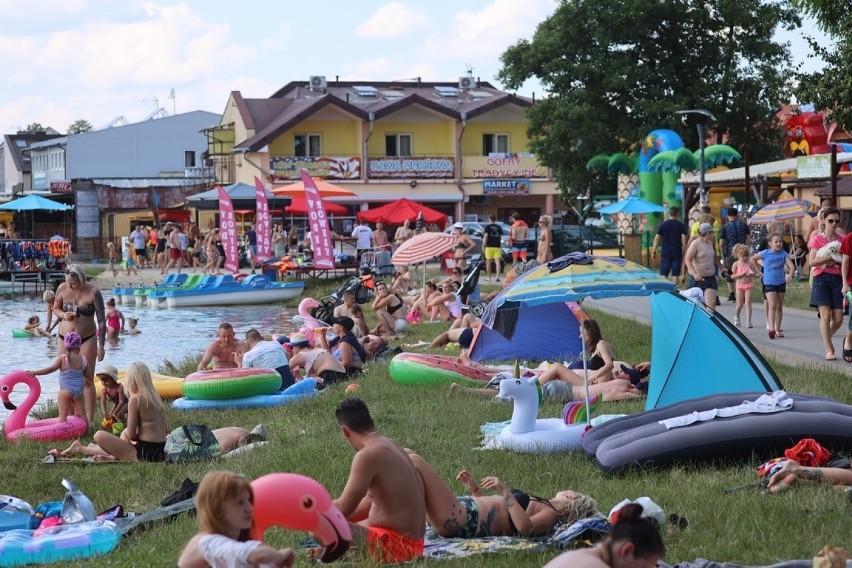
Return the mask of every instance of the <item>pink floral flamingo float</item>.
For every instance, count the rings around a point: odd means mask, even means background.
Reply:
[[[5,422],[4,431],[7,439],[12,443],[24,438],[41,441],[63,440],[76,438],[84,434],[89,430],[86,420],[77,416],[69,416],[65,422],[60,422],[55,418],[26,422],[27,415],[41,396],[41,387],[38,379],[24,371],[13,371],[0,379],[0,399],[6,409],[12,411]],[[17,384],[26,384],[29,388],[28,394],[21,406],[17,408],[10,400],[10,395]]]
[[[329,325],[315,318],[311,315],[310,310],[320,306],[320,303],[315,299],[311,297],[305,297],[299,304],[298,309],[298,313],[302,321],[302,326],[299,330],[300,333],[303,333],[311,344],[315,345],[316,334],[314,330],[317,328],[329,327]]]
[[[266,529],[271,526],[311,532],[326,549],[319,560],[323,562],[331,562],[343,555],[348,550],[352,537],[348,522],[334,505],[326,489],[318,482],[310,477],[289,473],[273,473],[261,477],[251,482],[254,499],[253,517],[254,521],[251,538],[261,540]]]

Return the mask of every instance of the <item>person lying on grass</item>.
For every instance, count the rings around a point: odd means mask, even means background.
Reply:
[[[665,547],[656,524],[651,520],[641,517],[643,509],[639,504],[627,504],[618,511],[618,518],[605,538],[592,548],[565,552],[546,564],[544,568],[654,568],[665,553]]]
[[[199,528],[199,532],[191,538],[181,553],[177,564],[179,568],[199,568],[233,566],[263,566],[288,567],[293,565],[296,557],[290,548],[275,549],[265,545],[261,541],[250,540],[249,536],[253,523],[253,492],[248,478],[228,471],[214,471],[206,474],[201,482],[196,496]]]
[[[818,484],[831,484],[843,491],[852,486],[852,469],[846,469],[831,467],[808,467],[802,466],[792,460],[787,460],[781,469],[771,476],[767,489],[772,493],[777,493],[787,489],[793,484],[804,481],[812,482]]]

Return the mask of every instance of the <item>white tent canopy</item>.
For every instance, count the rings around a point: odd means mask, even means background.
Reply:
[[[796,170],[797,166],[797,157],[782,160],[749,166],[749,175],[752,180]],[[710,186],[716,184],[745,182],[745,167],[731,169],[709,173],[705,173],[705,185]],[[698,173],[689,173],[681,176],[680,183],[686,185],[694,186],[700,184],[700,179]],[[852,162],[852,153],[837,153],[837,164]]]

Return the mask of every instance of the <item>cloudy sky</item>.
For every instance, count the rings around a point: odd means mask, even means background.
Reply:
[[[291,80],[306,80],[312,75],[339,76],[341,80],[395,80],[419,77],[429,81],[457,80],[471,65],[474,75],[495,84],[501,51],[519,39],[531,37],[537,24],[555,10],[556,0],[379,0],[294,2],[249,0],[242,11],[224,0],[34,0],[0,0],[0,52],[3,56],[0,98],[0,133],[10,133],[35,121],[63,132],[77,119],[86,119],[98,128],[123,115],[130,123],[146,117],[160,105],[172,114],[199,109],[220,113],[231,90],[240,90],[246,98],[266,97]],[[540,85],[530,81],[519,94],[542,94]],[[801,54],[805,45],[796,35],[785,36]]]

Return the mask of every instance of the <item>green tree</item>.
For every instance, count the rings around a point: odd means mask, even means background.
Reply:
[[[582,0],[562,1],[553,14],[540,24],[531,40],[521,40],[501,54],[502,68],[497,77],[511,90],[533,77],[538,78],[549,93],[528,111],[531,148],[554,171],[562,191],[581,194],[600,183],[599,173],[587,171],[585,165],[596,153],[635,152],[639,140],[652,129],[669,127],[679,132],[690,149],[698,148],[697,132],[682,125],[674,111],[695,108],[709,109],[719,120],[710,127],[717,139],[749,153],[751,161],[781,157],[780,127],[774,116],[779,102],[787,96],[786,83],[791,73],[789,48],[772,40],[778,26],[799,27],[800,19],[786,0]]]
[[[25,131],[31,133],[44,132],[47,130],[41,124],[37,122],[33,122],[26,127]]]
[[[88,121],[84,119],[79,119],[74,122],[68,127],[67,132],[68,135],[78,134],[82,132],[88,132],[93,130],[92,124]]]
[[[806,36],[812,51],[811,57],[820,57],[826,64],[821,70],[812,72],[800,72],[797,76],[796,96],[800,101],[813,103],[816,109],[829,111],[829,119],[838,123],[840,127],[847,131],[852,130],[852,13],[848,2],[840,2],[836,0],[796,0],[796,5],[815,19],[819,27],[832,36],[836,43],[832,46],[820,45],[814,38]]]

